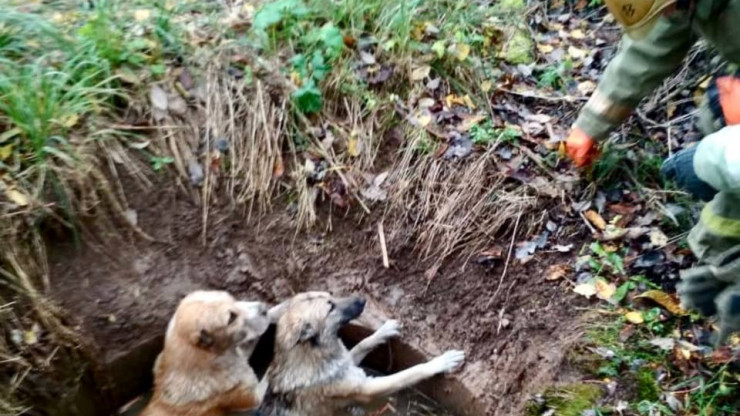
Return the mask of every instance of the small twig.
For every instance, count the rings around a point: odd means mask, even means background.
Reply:
[[[517,217],[508,252],[507,257],[502,274],[501,274],[497,288],[492,297],[490,298],[486,308],[489,308],[494,299],[497,297],[502,287],[503,282],[507,272],[513,249],[522,212],[521,210]]]
[[[588,228],[589,228],[592,233],[593,234],[597,234],[598,232],[591,224],[585,216],[582,211],[579,211],[579,214]]]
[[[558,179],[554,172],[550,169],[538,155],[528,148],[524,146],[517,145],[515,146],[536,164],[549,176],[554,179]]]
[[[387,249],[385,236],[382,222],[378,222],[378,232],[381,249],[384,267],[387,269],[390,267],[388,254]]]

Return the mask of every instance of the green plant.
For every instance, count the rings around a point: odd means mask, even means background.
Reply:
[[[521,131],[511,126],[507,126],[503,128],[494,128],[490,120],[488,120],[483,123],[472,127],[470,131],[470,136],[473,143],[479,145],[488,145],[496,142],[509,143],[516,143],[521,136]]]
[[[538,86],[543,87],[547,87],[557,89],[563,89],[565,87],[569,72],[573,66],[572,60],[568,59],[556,66],[552,65],[546,68],[538,77]]]
[[[164,157],[154,156],[150,156],[150,161],[152,165],[152,169],[155,171],[159,171],[160,170],[165,166],[174,162],[174,158],[168,156]]]

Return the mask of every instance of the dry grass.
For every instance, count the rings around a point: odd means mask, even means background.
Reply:
[[[391,177],[393,184],[386,215],[396,219],[390,239],[397,245],[404,245],[412,240],[425,260],[432,259],[438,266],[451,255],[460,254],[471,256],[497,242],[504,232],[508,232],[519,214],[529,212],[537,207],[538,198],[527,194],[525,188],[506,186],[504,175],[498,171],[495,153],[496,145],[491,146],[484,152],[462,161],[452,161],[426,156],[418,156],[418,141],[427,140],[425,133],[416,132],[413,139],[404,151]]]

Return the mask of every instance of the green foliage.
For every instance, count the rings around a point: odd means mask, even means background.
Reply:
[[[572,60],[568,59],[556,66],[549,66],[538,76],[538,86],[545,88],[564,89],[568,78],[568,74],[573,66]]]
[[[159,171],[165,166],[174,162],[174,158],[168,156],[164,157],[155,156],[151,156],[150,161],[152,165],[152,169],[155,171]]]
[[[600,387],[592,384],[579,383],[549,388],[542,393],[543,404],[536,404],[531,401],[527,407],[526,415],[540,415],[548,411],[553,410],[555,415],[562,416],[581,416],[584,411],[594,408],[603,393]]]
[[[470,136],[473,143],[479,145],[487,145],[498,142],[507,143],[516,143],[521,136],[521,131],[511,126],[507,126],[503,128],[494,128],[490,120],[488,120],[481,124],[473,126],[470,131]]]
[[[316,113],[321,110],[323,102],[322,93],[313,81],[309,81],[293,93],[294,102],[299,111],[306,113]]]

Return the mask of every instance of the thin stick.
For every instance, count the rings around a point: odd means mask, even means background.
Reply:
[[[499,280],[498,286],[492,297],[490,298],[486,308],[490,307],[490,306],[493,301],[498,295],[502,287],[503,282],[507,272],[513,248],[515,241],[520,220],[523,211],[520,211],[517,217],[508,252],[506,261],[504,265],[504,269]]]
[[[385,236],[384,232],[383,223],[379,221],[378,226],[378,232],[381,249],[383,261],[383,266],[387,269],[390,267],[388,254],[387,249]]]

